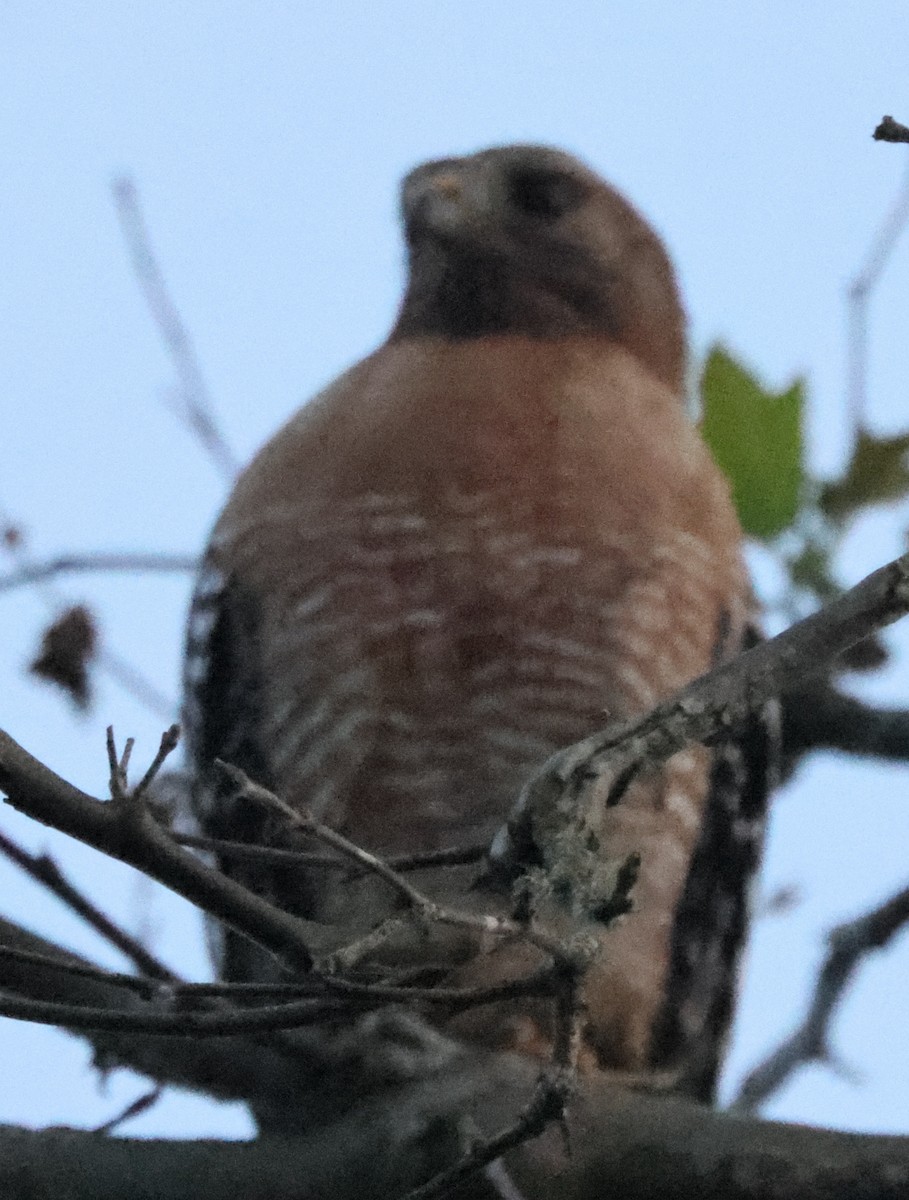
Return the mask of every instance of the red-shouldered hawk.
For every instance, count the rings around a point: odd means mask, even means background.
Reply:
[[[641,713],[743,646],[749,619],[749,595],[730,490],[685,412],[685,320],[670,262],[658,237],[629,203],[581,162],[552,148],[516,145],[423,164],[405,178],[401,198],[410,269],[404,299],[389,340],[303,407],[243,472],[215,528],[193,602],[188,642],[186,719],[202,825],[212,834],[256,840],[266,835],[261,811],[218,800],[209,765],[221,757],[370,849],[386,855],[491,840],[528,777],[550,753],[615,719]],[[745,929],[746,892],[758,855],[766,792],[759,735],[745,733],[724,747],[689,749],[631,786],[621,802],[594,820],[604,857],[642,854],[633,913],[606,934],[585,990],[587,1055],[606,1068],[678,1067],[683,1089],[708,1097],[731,1012],[736,961]],[[348,920],[355,905],[373,922],[390,910],[381,883],[258,869],[253,882],[288,907],[320,920]],[[253,948],[228,934],[222,970],[233,979],[265,969]],[[484,979],[507,973],[511,958],[482,956],[456,978]],[[482,908],[483,884],[476,868],[463,868],[458,887]],[[521,1020],[508,1012],[489,1018],[502,1045]]]

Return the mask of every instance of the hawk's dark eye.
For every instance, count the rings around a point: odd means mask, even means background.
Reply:
[[[553,169],[542,169],[538,167],[517,168],[510,176],[510,195],[512,203],[524,214],[546,218],[557,218],[581,202],[584,192],[584,187],[580,180]]]

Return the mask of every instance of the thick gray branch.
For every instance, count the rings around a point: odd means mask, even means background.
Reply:
[[[9,1200],[117,1200],[126,1195],[138,1200],[322,1200],[400,1197],[459,1154],[458,1124],[467,1113],[487,1133],[512,1121],[534,1086],[534,1067],[525,1061],[503,1056],[485,1059],[477,1056],[448,1073],[444,1087],[424,1082],[397,1088],[364,1104],[355,1114],[295,1139],[262,1139],[253,1143],[131,1141],[65,1130],[32,1133],[20,1130],[0,1131],[0,1193]],[[902,1200],[909,1187],[909,1138],[845,1134],[729,1116],[676,1100],[618,1089],[602,1077],[588,1078],[568,1115],[569,1156],[558,1128],[507,1156],[509,1177],[526,1200],[651,1200],[655,1195],[680,1200]],[[460,1200],[496,1200],[498,1194],[484,1177],[476,1177],[452,1194]]]

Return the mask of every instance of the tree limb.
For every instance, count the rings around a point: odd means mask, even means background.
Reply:
[[[15,570],[0,576],[0,593],[17,588],[47,581],[61,574],[80,573],[143,572],[166,573],[187,573],[198,569],[198,559],[194,556],[153,552],[149,553],[131,552],[118,553],[97,552],[82,554],[66,554],[42,562],[28,561]]]
[[[597,802],[614,803],[634,771],[659,764],[691,741],[711,741],[771,698],[813,673],[847,646],[909,611],[909,555],[874,573],[827,608],[699,680],[641,720],[614,727],[552,757],[524,794],[517,824],[543,799],[576,814],[591,780],[598,785]],[[180,849],[151,816],[144,804],[121,785],[122,766],[113,754],[114,800],[104,805],[74,788],[37,762],[6,735],[0,733],[0,784],[17,808],[147,872],[305,971],[311,964],[307,925],[273,908]],[[342,1031],[338,1069],[347,1069],[353,1047],[360,1056],[356,1088],[341,1108],[335,1108],[335,1121],[360,1120],[370,1109],[376,1086],[363,1087],[362,1059],[376,1060],[376,1047],[387,1049],[396,1086],[377,1111],[389,1118],[412,1112],[410,1101],[433,1075],[420,1120],[449,1124],[467,1103],[486,1115],[480,1123],[490,1146],[521,1123],[538,1069],[528,1060],[502,1067],[503,1059],[485,1058],[478,1069],[477,1056],[412,1020],[422,1051],[408,1056],[404,1068],[395,1056],[405,1042],[388,1039],[383,1024],[398,1018],[376,1013]],[[527,1197],[597,1195],[616,1163],[612,1112],[604,1116],[599,1086],[587,1077],[582,1086],[582,1103],[569,1114],[576,1154],[567,1173],[552,1131],[508,1156],[507,1169]],[[688,1130],[679,1150],[666,1151],[666,1122],[678,1109],[659,1099],[659,1126],[650,1145],[639,1122],[634,1122],[634,1145],[648,1147],[652,1158],[669,1157],[675,1190],[689,1163],[701,1197],[721,1178],[723,1196],[759,1197],[781,1194],[766,1187],[768,1173],[755,1167],[768,1156],[763,1135],[757,1161],[750,1163],[747,1143],[717,1158],[717,1133],[705,1138],[700,1156],[692,1151],[694,1132]],[[332,1054],[322,1053],[318,1103],[310,1112],[328,1122],[336,1081],[324,1072]],[[436,909],[432,902],[395,875],[394,886],[418,910]],[[796,1166],[782,1156],[773,1169],[797,1185],[805,1176],[802,1156]],[[573,1021],[563,1021],[559,1054],[567,1066],[572,1062]],[[623,1196],[653,1195],[652,1175],[642,1172],[650,1190],[635,1191],[622,1171]],[[392,883],[387,867],[359,856],[356,861]],[[909,1172],[907,1147],[901,1144],[894,1169]],[[333,848],[352,855],[354,850],[333,833]],[[753,1170],[756,1186],[735,1190]],[[842,1178],[851,1186],[858,1177],[851,1166]],[[569,1010],[577,995],[569,989],[563,1001]],[[462,1195],[481,1195],[475,1180]],[[845,1194],[836,1175],[831,1195]],[[381,1065],[373,1084],[389,1077]],[[585,1172],[596,1171],[597,1192]],[[465,1078],[464,1061],[475,1065]],[[558,1192],[546,1188],[557,1178]],[[795,1186],[786,1195],[801,1195]]]
[[[264,1138],[248,1143],[156,1141],[105,1138],[73,1130],[0,1131],[0,1192],[11,1200],[28,1200],[45,1195],[61,1200],[119,1200],[122,1196],[187,1200],[362,1200],[371,1197],[400,1197],[456,1158],[461,1152],[463,1114],[469,1112],[483,1131],[509,1124],[534,1088],[534,1066],[515,1057],[473,1055],[446,1073],[445,1083],[424,1080],[383,1092],[346,1117],[294,1139]],[[558,1129],[506,1155],[508,1175],[526,1200],[589,1200],[613,1196],[628,1200],[652,1200],[654,1195],[689,1200],[903,1200],[909,1181],[909,1138],[849,1134],[734,1117],[674,1099],[630,1092],[600,1077],[587,1076],[567,1117],[570,1155]],[[476,1176],[451,1194],[457,1200],[494,1200],[498,1194],[491,1182]]]
[[[732,1106],[736,1111],[753,1112],[801,1066],[813,1061],[830,1061],[829,1030],[835,1012],[862,959],[872,951],[884,947],[909,921],[909,886],[898,892],[876,908],[860,917],[836,927],[828,935],[828,953],[818,977],[808,1011],[802,1025],[770,1055],[747,1075]]]
[[[65,781],[0,730],[0,786],[11,804],[20,811],[144,872],[292,965],[305,970],[311,965],[312,957],[308,942],[309,925],[273,906],[248,889],[205,864],[175,843],[141,802],[100,802]]]
[[[113,921],[68,880],[52,857],[47,854],[33,855],[0,830],[0,852],[23,871],[47,889],[81,918],[100,935],[113,945],[149,978],[177,982],[179,977],[155,957],[135,938]]]
[[[841,691],[826,678],[797,689],[785,696],[782,707],[782,736],[784,757],[790,761],[814,750],[829,750],[893,761],[909,761],[909,709],[879,709]]]
[[[301,1100],[307,1090],[300,1084],[301,1062],[275,1044],[267,1045],[253,1038],[193,1039],[87,1029],[78,1031],[105,1064],[128,1067],[155,1080],[209,1094],[215,1098],[281,1106]],[[40,1001],[63,1002],[71,1006],[90,1006],[143,1011],[141,997],[124,989],[117,980],[100,979],[96,968],[86,975],[62,974],[58,968],[6,957],[0,963],[3,990]],[[3,945],[91,969],[94,964],[0,917],[0,941]]]
[[[494,857],[506,872],[520,870],[527,858],[546,858],[545,848],[535,840],[557,811],[575,822],[588,804],[614,804],[637,772],[657,767],[692,742],[708,742],[741,724],[749,714],[824,670],[828,662],[868,634],[897,620],[909,611],[909,557],[907,553],[876,571],[822,609],[777,635],[699,678],[640,719],[621,722],[553,754],[525,787],[505,829],[494,846]]]
[[[136,275],[152,316],[173,362],[180,385],[179,401],[175,406],[178,415],[191,431],[227,481],[231,482],[237,474],[238,464],[217,421],[213,402],[203,376],[192,340],[166,284],[162,269],[155,256],[147,226],[141,209],[137,186],[131,178],[123,177],[115,180],[112,188],[117,212]]]

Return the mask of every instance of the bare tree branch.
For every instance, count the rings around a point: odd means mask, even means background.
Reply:
[[[193,1035],[211,1037],[291,1029],[321,1022],[350,1010],[351,1002],[337,999],[307,999],[275,1005],[263,1005],[250,1009],[227,1009],[220,1011],[160,1011],[161,1006],[147,1004],[142,1011],[132,1011],[121,1006],[102,1008],[75,1005],[53,1001],[41,1001],[0,994],[0,1016],[34,1023],[58,1026],[73,1030],[107,1031],[184,1037]],[[165,995],[163,1008],[172,1008],[172,996]]]
[[[0,593],[18,588],[48,581],[62,574],[89,573],[149,572],[154,573],[190,573],[198,567],[198,558],[194,556],[151,552],[120,553],[94,552],[95,553],[61,555],[42,562],[31,561],[8,573],[0,576]]]
[[[408,1192],[405,1200],[435,1200],[450,1194],[456,1186],[475,1176],[477,1172],[501,1159],[503,1155],[542,1135],[551,1124],[564,1118],[566,1104],[572,1089],[567,1079],[554,1074],[542,1076],[529,1103],[507,1127],[486,1138],[478,1138],[456,1163],[439,1173],[425,1184]]]
[[[13,961],[96,981],[112,987],[122,987],[147,999],[154,997],[160,989],[160,981],[108,970],[72,957],[65,958],[57,954],[51,955],[17,946],[7,945],[2,942],[2,927],[0,927],[0,963]],[[5,978],[6,968],[0,966],[0,983],[9,982]]]
[[[814,750],[829,750],[893,761],[909,761],[909,710],[877,708],[840,690],[826,678],[796,689],[784,698],[782,708],[782,735],[784,756],[790,761]]]
[[[164,1088],[160,1085],[156,1084],[124,1107],[112,1118],[93,1129],[94,1134],[107,1136],[113,1133],[119,1126],[152,1108],[164,1096]]]
[[[220,1100],[244,1100],[260,1107],[270,1105],[279,1108],[307,1095],[312,1088],[303,1086],[301,1060],[276,1043],[264,1044],[260,1039],[233,1037],[201,1040],[184,1037],[164,1037],[109,1030],[80,1029],[78,1035],[88,1040],[104,1064],[129,1067],[158,1081],[204,1092]],[[92,963],[0,917],[0,941],[9,953],[3,957],[0,975],[5,993],[36,1000],[64,1003],[70,1007],[131,1009],[138,1014],[148,1008],[120,975],[108,974]],[[75,1033],[63,1023],[59,1028]],[[144,980],[144,988],[156,985]]]
[[[66,782],[33,757],[4,732],[0,730],[0,787],[16,809],[144,872],[293,966],[306,970],[313,962],[307,939],[313,927],[261,899],[258,895],[205,864],[175,843],[142,803],[100,802]]]
[[[220,1100],[245,1100],[272,1131],[298,1133],[318,1122],[341,1118],[374,1092],[408,1081],[439,1079],[468,1054],[462,1047],[402,1008],[364,1014],[347,1004],[344,1021],[332,1031],[321,1027],[293,1032],[199,1038],[143,1032],[141,1019],[132,1022],[137,1028],[74,1029],[65,1024],[74,1012],[96,1009],[132,1012],[139,1019],[150,1007],[133,989],[125,991],[118,976],[113,982],[100,977],[97,967],[0,917],[0,942],[23,955],[9,954],[3,963],[2,978],[6,993],[67,1007],[60,1028],[88,1039],[104,1067],[127,1066],[159,1082],[200,1090]],[[60,971],[63,964],[90,970]]]
[[[823,671],[828,661],[871,632],[893,622],[909,612],[909,553],[880,568],[826,607],[695,681],[641,719],[620,723],[552,755],[525,787],[506,828],[494,848],[494,856],[504,870],[519,870],[528,853],[546,858],[547,848],[535,841],[539,827],[551,827],[553,815],[560,811],[571,824],[583,818],[586,803],[615,804],[636,772],[657,767],[691,742],[706,742],[727,733],[764,704]]]
[[[585,965],[590,953],[589,938],[582,938],[576,942],[562,935],[555,937],[531,922],[514,921],[491,913],[479,913],[441,905],[412,885],[380,858],[351,841],[334,829],[316,820],[306,812],[297,811],[269,790],[255,783],[240,769],[216,759],[215,764],[236,789],[236,797],[256,802],[277,812],[293,827],[311,834],[388,884],[422,921],[452,926],[495,937],[526,940],[551,957],[557,968],[572,969]]]
[[[67,1200],[119,1200],[123,1195],[166,1196],[171,1200],[362,1200],[366,1196],[400,1197],[461,1155],[464,1113],[470,1111],[481,1131],[511,1126],[534,1087],[534,1065],[511,1057],[471,1055],[438,1076],[384,1090],[352,1113],[292,1138],[264,1137],[252,1142],[172,1141],[107,1138],[76,1130],[0,1130],[0,1192],[9,1200],[30,1200],[37,1195],[65,1196]],[[508,1152],[504,1163],[518,1191],[529,1200],[591,1200],[595,1197],[650,1200],[656,1195],[681,1200],[903,1200],[909,1180],[909,1138],[841,1133],[730,1116],[670,1098],[628,1092],[595,1075],[584,1079],[567,1117],[570,1156],[557,1128]],[[495,1200],[499,1194],[491,1182],[474,1177],[451,1194],[454,1200]]]
[[[356,869],[346,858],[318,853],[228,840],[174,831],[171,835],[179,844],[208,851],[228,860],[269,862],[284,867],[296,867],[307,870],[313,868],[356,873]],[[469,864],[481,861],[489,847],[477,844],[389,857],[385,862],[396,872],[422,870],[429,868]]]
[[[551,970],[543,969],[524,978],[483,987],[425,987],[361,982],[334,976],[311,975],[297,982],[279,983],[253,982],[172,983],[162,993],[184,1009],[202,999],[214,998],[247,1002],[267,998],[289,999],[324,997],[328,994],[343,996],[372,1005],[386,1003],[442,1007],[451,1011],[527,996],[544,996],[556,990]],[[62,952],[51,955],[3,943],[2,925],[0,925],[0,962],[10,960],[101,982],[110,987],[124,988],[149,1000],[162,995],[161,981],[107,970],[71,957],[62,957]],[[82,1019],[78,1028],[92,1028],[90,1022]],[[0,983],[4,978],[4,970],[0,966]],[[117,1010],[104,1007],[105,1014]],[[249,1027],[256,1028],[255,1016]],[[38,1014],[37,1020],[43,1024],[43,1017]]]
[[[875,233],[865,261],[847,288],[848,306],[848,363],[847,368],[849,409],[852,417],[853,435],[857,436],[864,423],[868,369],[868,315],[871,298],[909,220],[909,164],[890,211]],[[900,134],[904,127],[885,116],[873,134],[877,140],[898,141],[906,140]]]
[[[826,661],[860,638],[909,610],[909,555],[874,573],[836,602],[776,638],[703,677],[643,718],[584,741],[551,759],[523,798],[524,816],[540,800],[577,809],[579,795],[598,777],[602,803],[615,803],[633,772],[662,762],[690,741],[711,740],[808,673],[821,671]],[[126,787],[126,759],[110,744],[113,801],[104,805],[73,788],[31,758],[7,736],[0,734],[0,782],[17,808],[149,873],[283,957],[290,965],[305,971],[311,966],[310,926],[274,909],[179,848],[152,818],[141,798]],[[423,919],[472,925],[482,931],[529,938],[553,958],[559,1009],[551,1074],[528,1108],[525,1097],[508,1120],[483,1126],[494,1130],[447,1168],[458,1173],[471,1171],[540,1127],[541,1117],[561,1114],[577,1051],[579,1023],[578,987],[584,966],[574,949],[527,925],[487,914],[461,913],[441,907],[383,862],[307,816],[295,812],[233,768],[223,769],[246,795],[280,811],[288,820],[385,881]],[[243,1011],[162,1012],[133,994],[133,1013],[83,1006],[77,1014],[54,1000],[29,1001],[12,996],[4,1002],[5,1011],[70,1023],[104,1021],[113,1034],[151,1029],[176,1033],[191,1028],[225,1035],[243,1028],[274,1029],[292,1013],[296,1023],[325,1015],[336,1004],[349,1006],[355,995],[348,987],[346,995],[315,997]],[[537,1152],[522,1146],[508,1168],[520,1188],[520,1156]],[[431,1184],[437,1189],[455,1180],[452,1174]]]
[[[553,936],[531,919],[519,923],[488,912],[479,914],[442,905],[429,898],[381,860],[305,812],[297,811],[271,792],[253,783],[240,768],[215,760],[222,774],[233,783],[238,795],[278,812],[293,827],[307,832],[384,881],[427,924],[435,922],[498,937],[519,938],[540,949],[553,961],[549,976],[534,970],[528,980],[540,979],[556,997],[551,1066],[544,1073],[530,1102],[509,1127],[485,1139],[479,1139],[453,1166],[413,1193],[413,1200],[427,1200],[447,1194],[453,1186],[497,1160],[501,1154],[527,1138],[537,1136],[552,1121],[561,1119],[575,1079],[581,1038],[582,1008],[579,991],[593,952],[590,937]],[[634,875],[616,886],[628,890]],[[367,996],[373,990],[367,985],[356,989]]]
[[[162,271],[153,251],[146,223],[141,210],[137,188],[133,180],[125,177],[114,181],[113,191],[117,212],[137,277],[156,325],[172,358],[180,384],[180,401],[177,412],[229,483],[238,472],[238,464],[217,422],[212,401],[200,367],[190,335],[171,296]]]
[[[33,855],[0,830],[0,852],[27,874],[41,884],[79,916],[92,928],[124,954],[138,969],[150,978],[177,982],[179,978],[124,929],[115,923],[67,879],[49,854]]]
[[[0,1016],[41,1024],[55,1025],[73,1031],[98,1031],[135,1032],[168,1036],[214,1037],[300,1028],[342,1015],[387,1004],[440,1007],[451,1011],[525,997],[551,995],[558,988],[551,971],[536,971],[523,978],[484,987],[460,988],[423,988],[361,983],[329,977],[303,989],[306,998],[242,1008],[221,1007],[216,1011],[198,1011],[187,1006],[211,998],[257,997],[268,993],[268,987],[253,985],[188,985],[154,988],[148,981],[101,970],[91,965],[66,961],[0,944],[0,960],[14,960],[124,988],[150,1002],[140,1011],[134,1005],[88,1006],[65,1000],[47,1001],[0,993]]]
[[[818,977],[806,1017],[797,1030],[746,1076],[731,1107],[742,1112],[755,1112],[771,1094],[777,1091],[799,1067],[814,1061],[832,1061],[829,1043],[829,1030],[837,1007],[864,957],[887,944],[909,921],[909,887],[903,889],[873,910],[850,922],[837,926],[828,935],[828,954]]]

